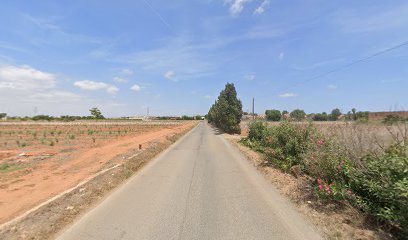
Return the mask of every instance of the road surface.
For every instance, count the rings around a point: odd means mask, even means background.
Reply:
[[[278,194],[271,184],[265,181],[255,168],[248,163],[246,159],[218,133],[206,123],[202,122],[188,134],[144,168],[97,206],[59,236],[59,239],[133,239],[161,239],[165,240],[176,239],[293,239],[321,239],[312,226],[297,213],[288,201]]]

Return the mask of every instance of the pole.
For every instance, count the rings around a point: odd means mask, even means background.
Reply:
[[[252,113],[253,119],[255,119],[254,108],[254,99],[253,97],[252,108]]]

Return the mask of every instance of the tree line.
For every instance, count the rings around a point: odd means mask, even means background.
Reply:
[[[314,121],[335,121],[339,120],[342,115],[345,120],[368,120],[369,112],[365,111],[358,111],[354,108],[350,111],[345,114],[342,113],[340,109],[336,108],[329,113],[324,112],[320,113],[316,113],[306,114],[304,110],[300,109],[296,109],[289,113],[289,112],[285,110],[281,112],[281,111],[274,109],[265,111],[265,115],[267,120],[272,121],[278,121],[289,118],[298,121],[304,120],[304,119],[308,118]]]

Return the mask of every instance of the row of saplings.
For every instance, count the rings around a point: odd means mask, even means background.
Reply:
[[[282,122],[277,126],[268,126],[258,120],[250,124],[248,137],[242,140],[244,144],[257,151],[264,153],[270,163],[286,171],[299,167],[303,173],[308,175],[314,180],[313,185],[318,198],[346,201],[370,215],[375,217],[378,221],[389,227],[391,231],[401,236],[408,236],[408,137],[401,141],[396,141],[384,151],[369,154],[354,160],[352,154],[348,154],[348,150],[340,144],[326,136],[312,125],[298,125],[288,122]]]

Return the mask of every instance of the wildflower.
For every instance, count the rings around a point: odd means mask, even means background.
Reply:
[[[330,186],[326,184],[325,185],[325,189],[328,194],[332,193],[331,192]]]
[[[351,189],[347,190],[347,193],[350,195],[352,195],[352,191],[350,190]]]
[[[317,142],[318,146],[321,146],[325,144],[325,141],[323,140],[318,140]]]
[[[319,190],[322,191],[323,189],[322,183],[321,179],[317,179],[318,184],[319,186]]]

